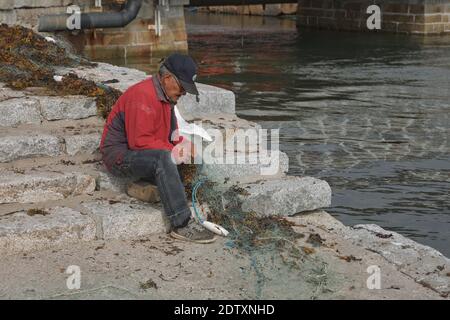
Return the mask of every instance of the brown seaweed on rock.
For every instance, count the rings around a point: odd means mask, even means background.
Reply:
[[[30,87],[40,87],[45,89],[38,94],[65,96],[66,95],[83,95],[96,98],[98,113],[102,117],[106,118],[115,102],[122,93],[122,92],[104,85],[99,85],[92,81],[78,78],[78,76],[71,74],[64,76],[60,82],[55,81],[53,77],[55,73],[55,67],[61,66],[65,67],[88,66],[96,67],[96,64],[91,62],[84,58],[73,54],[69,52],[64,48],[46,39],[32,30],[21,26],[9,26],[5,24],[0,24],[0,40],[2,44],[0,47],[0,79],[9,87],[13,89],[20,90]]]

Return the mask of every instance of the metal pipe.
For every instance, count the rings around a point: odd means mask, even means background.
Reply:
[[[142,0],[128,0],[123,10],[119,12],[104,12],[82,13],[80,15],[80,29],[107,28],[116,28],[123,27],[135,19],[142,5]],[[67,21],[70,16],[69,14],[60,14],[56,15],[47,15],[39,17],[39,22],[38,31],[43,32],[47,32],[69,30],[67,26]]]

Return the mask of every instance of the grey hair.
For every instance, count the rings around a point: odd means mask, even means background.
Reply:
[[[159,71],[158,72],[160,77],[164,76],[166,74],[171,74],[171,73],[164,64],[161,64],[159,68]]]

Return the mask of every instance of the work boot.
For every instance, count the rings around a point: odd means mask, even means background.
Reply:
[[[204,244],[215,242],[216,238],[215,234],[198,224],[194,219],[190,219],[188,225],[182,228],[175,229],[171,231],[170,236],[173,238],[180,240],[197,243]]]
[[[160,201],[160,196],[158,191],[157,186],[153,185],[146,181],[140,180],[139,181],[133,182],[128,185],[127,192],[129,196],[145,202],[155,203]]]

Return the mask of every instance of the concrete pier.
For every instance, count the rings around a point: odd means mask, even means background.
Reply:
[[[263,4],[265,0],[260,0],[261,4],[243,5],[228,5],[201,7],[199,10],[214,13],[275,16],[297,14],[297,25],[302,28],[330,29],[348,31],[358,31],[362,32],[375,31],[412,34],[431,35],[445,34],[450,32],[450,0],[444,0],[298,0],[298,3],[270,4]],[[381,29],[368,29],[366,21],[372,15],[373,11],[366,12],[370,5],[377,5],[380,9]]]
[[[324,29],[344,30],[365,32],[374,31],[426,35],[436,35],[450,33],[450,0],[299,0],[298,5],[298,16],[297,23],[300,28],[306,27]],[[367,8],[372,5],[376,5],[380,8],[381,20],[381,29],[377,30],[368,30],[366,22],[373,13],[367,13]]]
[[[137,16],[133,21],[123,28],[109,28],[75,31],[60,31],[55,33],[68,39],[74,46],[78,53],[83,53],[92,59],[111,58],[146,57],[162,54],[167,51],[187,51],[187,37],[186,33],[183,7],[189,0],[166,0],[164,6],[160,6],[158,0],[144,0]],[[116,12],[121,10],[123,1],[117,0],[103,0],[101,7],[94,7],[94,1],[88,0],[47,0],[43,1],[33,0],[5,0],[0,5],[0,23],[5,23],[11,25],[17,24],[37,30],[39,16],[45,15],[66,13],[69,6],[76,5],[80,7],[82,13],[87,12]]]

